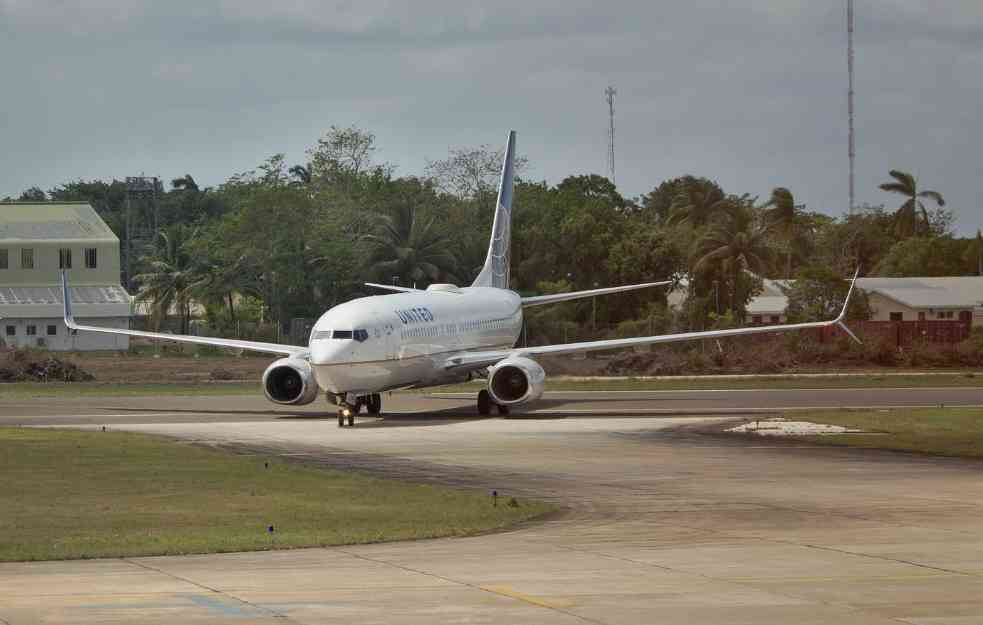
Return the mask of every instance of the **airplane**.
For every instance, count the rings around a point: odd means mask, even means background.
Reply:
[[[73,318],[67,272],[61,272],[65,325],[74,332],[96,332],[267,353],[283,356],[269,365],[260,379],[266,399],[280,405],[307,405],[321,393],[338,408],[338,426],[353,426],[355,415],[363,409],[374,416],[382,413],[382,391],[437,386],[481,377],[488,380],[477,396],[477,412],[508,414],[511,407],[538,400],[544,392],[546,373],[535,357],[757,334],[838,326],[859,342],[843,322],[856,279],[855,274],[841,312],[834,320],[527,347],[516,347],[523,325],[524,308],[666,285],[669,281],[600,288],[575,292],[524,297],[509,288],[511,226],[516,132],[512,131],[507,138],[491,235],[484,265],[470,286],[432,284],[425,289],[365,283],[369,286],[396,293],[364,297],[342,303],[326,311],[313,326],[307,347],[242,340],[192,336],[93,326],[77,323]]]

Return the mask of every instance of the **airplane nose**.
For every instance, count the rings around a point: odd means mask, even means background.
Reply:
[[[318,341],[313,341],[310,347],[310,359],[312,364],[317,365],[324,365],[345,361],[345,355],[347,352],[347,341],[323,340]]]

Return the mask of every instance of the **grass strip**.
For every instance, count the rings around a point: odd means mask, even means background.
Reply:
[[[899,450],[947,456],[983,458],[983,409],[969,408],[921,408],[917,409],[902,409],[855,411],[827,411],[789,414],[785,416],[791,420],[848,426],[883,434],[873,435],[856,434],[807,437],[813,441],[828,444],[865,448]]]
[[[238,455],[145,435],[128,433],[0,427],[0,561],[12,561],[222,552],[364,543],[468,535],[504,527],[550,512],[555,508],[545,503],[522,500],[517,508],[507,504],[508,497],[500,497],[497,507],[485,493],[430,485],[415,484],[283,462],[272,458]]]
[[[886,388],[983,387],[983,374],[955,373],[951,375],[912,376],[882,375],[875,374],[852,377],[814,377],[766,376],[750,378],[713,378],[661,379],[657,380],[633,378],[624,379],[572,380],[560,378],[547,378],[546,391],[588,390],[592,391],[655,390],[706,390],[710,389],[751,390],[873,388]],[[416,391],[421,393],[440,392],[475,392],[484,386],[476,383],[454,385]]]

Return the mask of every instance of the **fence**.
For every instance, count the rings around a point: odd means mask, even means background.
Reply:
[[[953,344],[960,342],[969,337],[971,330],[971,323],[960,320],[925,320],[923,321],[851,321],[847,323],[848,327],[863,340],[880,340],[892,342],[895,347],[909,347],[917,340],[934,343]],[[841,328],[834,326],[825,328],[820,331],[820,342],[826,342],[836,340],[845,335]]]

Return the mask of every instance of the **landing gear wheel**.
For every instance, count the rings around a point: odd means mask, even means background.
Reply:
[[[375,393],[368,396],[367,406],[367,410],[370,415],[378,415],[381,413],[382,401],[381,394]]]
[[[349,426],[354,426],[354,416],[357,410],[357,406],[352,406],[344,403],[339,405],[338,416],[338,427],[344,427],[346,419]]]
[[[504,405],[496,404],[496,408],[499,415],[506,416],[510,414],[509,406]]]
[[[486,416],[490,414],[492,404],[489,392],[484,389],[479,391],[477,398],[477,408],[479,415]]]

